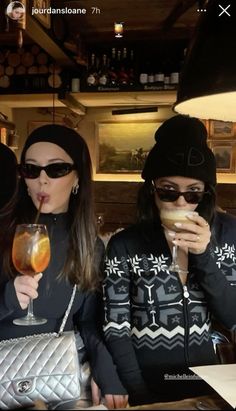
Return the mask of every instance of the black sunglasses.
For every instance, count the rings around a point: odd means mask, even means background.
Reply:
[[[46,172],[47,176],[51,178],[59,178],[68,175],[72,170],[76,169],[75,165],[69,163],[63,162],[61,163],[53,163],[46,166],[41,166],[33,164],[28,163],[19,165],[19,171],[22,176],[22,177],[30,179],[35,179],[39,177],[42,170]]]
[[[200,191],[195,191],[197,192],[191,191],[181,192],[173,190],[163,189],[165,188],[159,188],[154,186],[154,190],[155,190],[160,200],[166,202],[173,202],[177,200],[180,196],[184,196],[185,201],[191,204],[197,204],[201,202],[205,194],[207,194],[210,192]]]

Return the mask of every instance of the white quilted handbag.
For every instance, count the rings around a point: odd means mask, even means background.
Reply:
[[[58,333],[42,334],[7,340],[0,342],[0,409],[14,409],[20,407],[34,406],[34,400],[41,400],[50,404],[50,410],[60,402],[79,398],[80,394],[80,368],[76,345],[74,331],[63,332],[74,298],[76,291],[76,286],[74,286],[73,293]]]

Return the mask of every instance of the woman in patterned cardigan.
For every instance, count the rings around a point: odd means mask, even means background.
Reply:
[[[129,403],[134,404],[149,403],[159,401],[171,401],[206,394],[211,388],[189,370],[191,366],[214,364],[218,362],[211,337],[211,321],[213,316],[226,327],[233,328],[236,323],[236,257],[235,253],[236,219],[228,214],[216,211],[215,204],[216,168],[214,155],[207,145],[207,132],[202,122],[197,119],[179,115],[165,121],[155,134],[156,143],[148,155],[142,174],[144,182],[139,194],[138,203],[138,223],[113,236],[108,244],[105,268],[104,296],[106,313],[104,328],[106,340],[121,380],[129,394]],[[159,211],[185,209],[188,223],[179,221],[171,230],[162,224]],[[171,251],[174,244],[178,246],[177,260],[179,268],[174,270],[169,269],[172,258]]]

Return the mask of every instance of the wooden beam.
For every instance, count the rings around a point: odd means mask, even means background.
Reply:
[[[57,63],[63,67],[76,68],[77,66],[74,60],[68,56],[44,30],[30,14],[27,14],[26,23],[26,27],[25,31],[28,36],[37,44],[45,50]]]
[[[69,109],[77,114],[81,115],[85,115],[86,113],[86,108],[71,94],[67,92],[65,94],[64,91],[61,95],[59,92],[58,97],[59,101],[60,101]]]
[[[196,3],[198,3],[198,1],[196,0],[179,0],[175,7],[173,9],[165,20],[162,25],[162,30],[165,31],[169,30],[182,15]]]

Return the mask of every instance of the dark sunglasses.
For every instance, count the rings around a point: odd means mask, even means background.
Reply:
[[[28,163],[19,165],[19,171],[22,176],[22,177],[30,179],[35,179],[39,177],[42,170],[46,172],[47,176],[51,178],[59,178],[67,175],[73,170],[76,168],[74,164],[66,163],[67,162],[64,162],[60,163],[53,163],[46,166],[41,166],[33,164]]]
[[[166,202],[173,202],[177,200],[180,196],[184,196],[185,201],[191,204],[197,204],[201,202],[205,194],[208,194],[208,192],[202,191],[195,191],[197,192],[191,191],[181,192],[173,190],[168,190],[163,188],[159,188],[154,186],[154,190],[155,190],[160,200]]]

